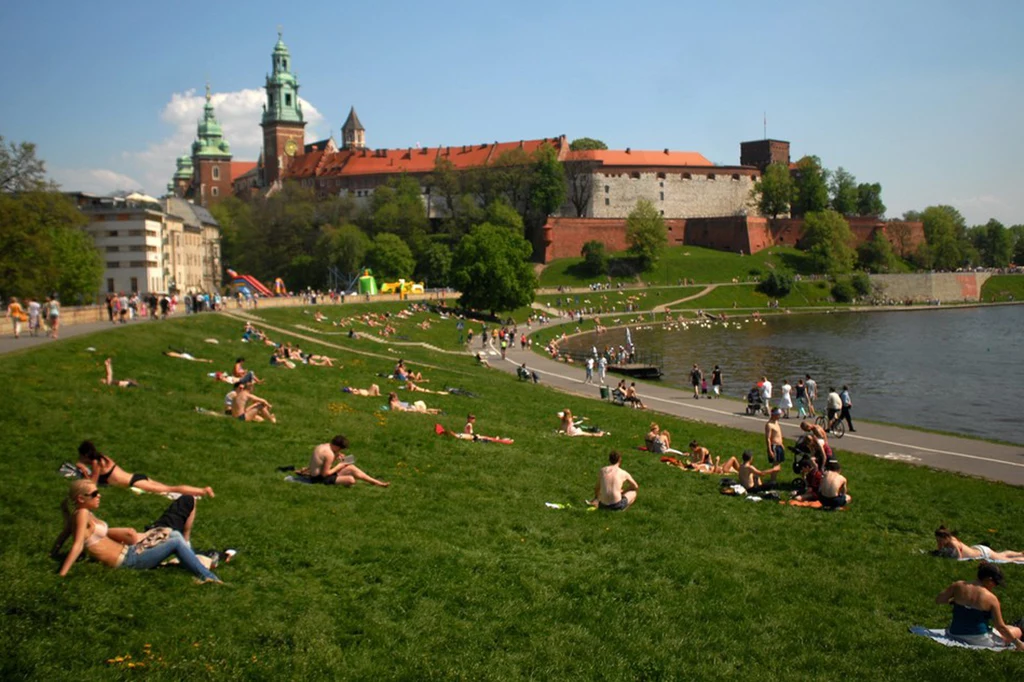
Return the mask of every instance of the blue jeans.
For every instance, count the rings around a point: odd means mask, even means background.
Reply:
[[[219,578],[205,567],[199,560],[188,543],[178,531],[171,531],[169,538],[158,546],[138,553],[130,546],[120,567],[141,570],[154,568],[170,556],[175,554],[182,565],[199,578],[220,582]]]

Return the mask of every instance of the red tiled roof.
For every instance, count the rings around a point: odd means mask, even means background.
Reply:
[[[667,150],[663,151],[631,150],[588,150],[584,151],[570,151],[567,155],[565,161],[594,161],[606,166],[642,166],[646,167],[663,166],[684,166],[713,167],[712,162],[702,155],[696,152],[676,151]]]
[[[230,179],[233,181],[251,170],[255,169],[258,164],[254,161],[230,161]]]
[[[349,176],[400,173],[429,173],[434,170],[438,157],[450,161],[457,171],[484,166],[492,163],[504,153],[521,147],[528,156],[545,144],[553,145],[561,159],[568,149],[563,136],[536,140],[526,140],[518,142],[492,143],[438,147],[373,150],[340,150],[333,153],[313,152],[294,159],[287,172],[288,178],[300,178],[314,176]]]

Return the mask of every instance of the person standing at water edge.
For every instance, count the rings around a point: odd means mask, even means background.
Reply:
[[[714,367],[712,375],[712,389],[715,398],[720,398],[722,387],[722,371],[717,363]]]
[[[783,418],[789,419],[789,412],[793,405],[792,398],[792,387],[788,381],[789,380],[784,380],[781,389],[781,396],[779,406],[783,411]]]
[[[805,374],[805,386],[807,390],[807,394],[808,408],[810,416],[816,416],[816,410],[815,412],[814,402],[817,398],[817,385],[815,380],[809,374]]]
[[[694,399],[699,399],[701,382],[703,378],[703,374],[698,365],[699,364],[694,363],[690,373],[691,382],[693,387],[694,395],[693,394]]]
[[[853,426],[851,418],[852,401],[850,395],[849,390],[847,385],[844,385],[840,394],[841,404],[841,410],[840,419],[844,419],[846,420],[849,432],[855,432],[856,430]]]
[[[772,395],[772,384],[765,375],[763,377],[760,386],[760,392],[763,405],[766,410],[771,410],[770,402]]]

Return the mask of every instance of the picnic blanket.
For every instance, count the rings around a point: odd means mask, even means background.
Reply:
[[[472,439],[460,437],[456,433],[456,440],[472,440],[473,442],[486,443],[513,444],[515,439],[474,434]],[[442,436],[446,435],[446,429],[440,424],[436,423],[434,429],[436,434]]]
[[[920,626],[911,626],[908,631],[913,634],[926,637],[940,644],[950,647],[982,650],[1005,651],[1013,647],[1007,646],[982,646],[965,643],[947,635],[945,629],[931,629]]]

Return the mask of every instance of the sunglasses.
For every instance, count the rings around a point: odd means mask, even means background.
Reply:
[[[91,498],[95,498],[99,496],[100,496],[101,492],[97,489],[95,490],[94,490],[90,493],[86,495],[86,497]]]

